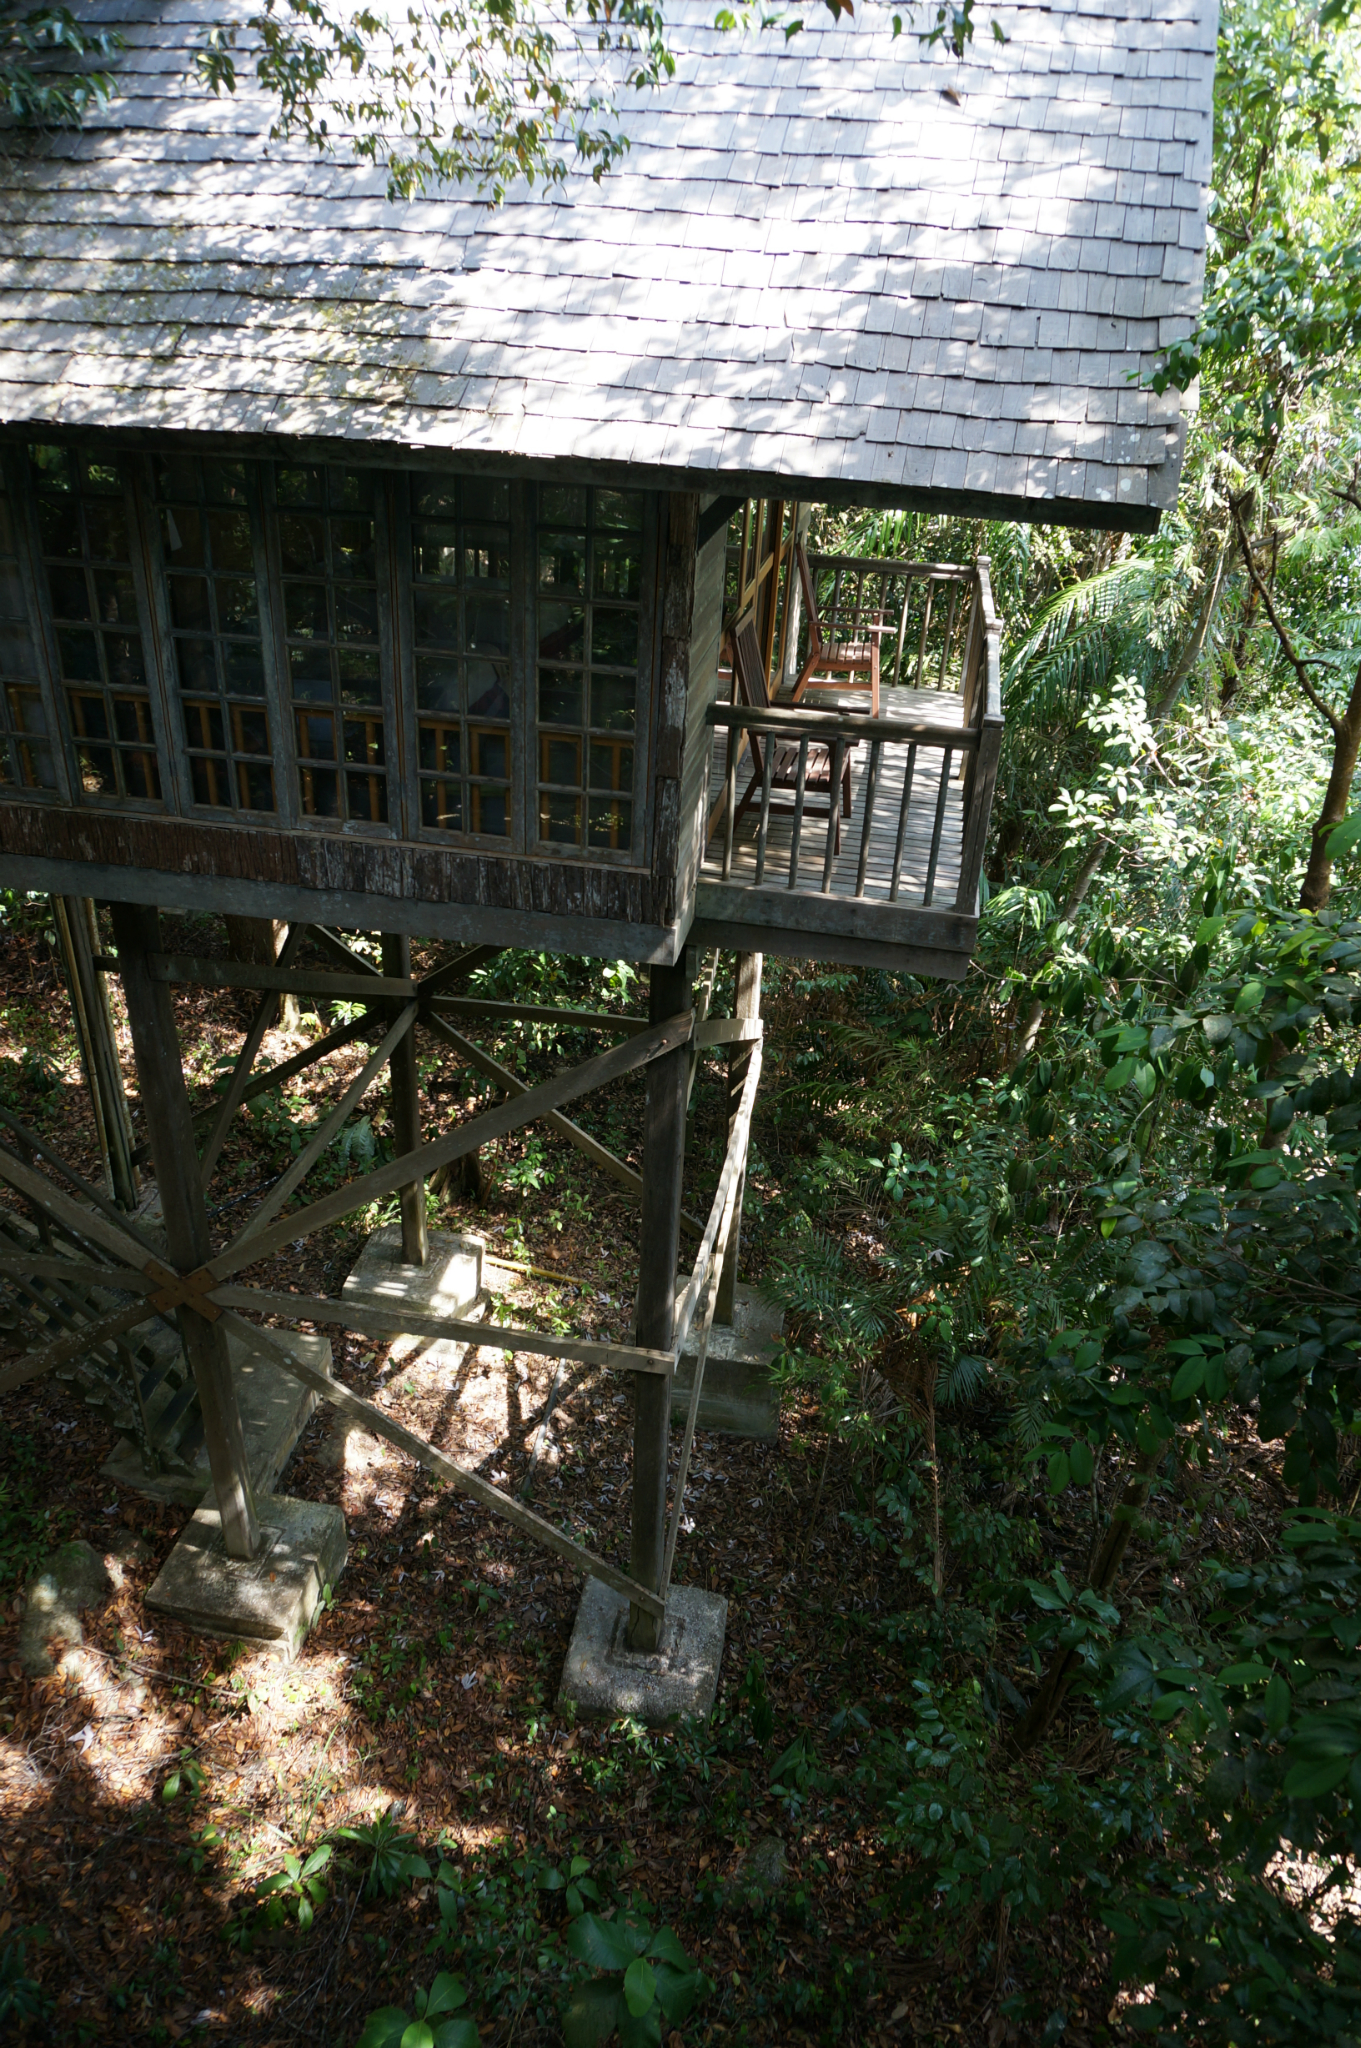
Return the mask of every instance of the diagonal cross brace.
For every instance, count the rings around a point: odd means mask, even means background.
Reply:
[[[691,1027],[690,1013],[682,1013],[500,1105],[450,1133],[346,1184],[340,1189],[244,1241],[244,1232],[231,1247],[210,1260],[204,1269],[211,1282],[223,1280],[243,1266],[264,1259],[280,1248],[451,1162],[563,1105],[632,1071],[687,1042]]]
[[[439,1478],[495,1512],[532,1539],[603,1582],[661,1619],[665,1613],[665,1600],[566,1535],[521,1502],[460,1465],[338,1381],[287,1351],[269,1332],[229,1312],[226,1321],[254,1346],[267,1350],[278,1366],[376,1435],[400,1449]]]

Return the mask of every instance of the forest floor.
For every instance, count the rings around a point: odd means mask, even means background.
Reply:
[[[633,1724],[588,1725],[556,1704],[581,1578],[383,1444],[318,1412],[307,1427],[279,1490],[344,1509],[350,1557],[332,1598],[293,1664],[192,1635],[148,1616],[143,1596],[190,1513],[114,1487],[101,1471],[114,1440],[101,1418],[41,1382],[6,1398],[0,1432],[0,1969],[35,1977],[47,2007],[33,2034],[49,2042],[355,2043],[374,2008],[404,2004],[445,1967],[467,1979],[470,2011],[490,2048],[559,2041],[566,1913],[552,1870],[577,1854],[606,1899],[633,1899],[699,1963],[713,1987],[666,2048],[703,2043],[1021,2043],[1041,2036],[1002,2010],[1017,1982],[1063,2006],[1065,2044],[1114,2039],[1101,1992],[1101,1929],[1069,1912],[1007,1947],[978,1978],[955,1979],[905,1939],[895,1903],[903,1878],[848,1767],[831,1788],[770,1767],[806,1733],[849,1766],[862,1705],[887,1729],[910,1719],[912,1668],[875,1625],[902,1585],[842,1519],[858,1485],[851,1461],[808,1395],[787,1394],[777,1443],[699,1436],[676,1578],[720,1591],[730,1602],[718,1707],[711,1730],[652,1735]],[[486,1239],[496,1309],[543,1328],[627,1338],[635,1279],[636,1208],[553,1134],[505,1143],[487,1202],[445,1200],[436,1225]],[[485,1476],[514,1489],[527,1475],[556,1368],[489,1342],[436,1374],[389,1346],[331,1331],[337,1375]],[[95,1169],[93,1126],[37,906],[0,938],[0,1067],[10,1104],[87,1172]],[[535,1504],[608,1555],[627,1556],[631,1405],[619,1379],[567,1369],[531,1483]],[[24,1581],[47,1551],[76,1536],[105,1554],[131,1531],[144,1542],[62,1677],[26,1680],[15,1655]],[[338,1834],[385,1816],[461,1888],[459,1915],[442,1919],[434,1877],[366,1893],[364,1847]],[[188,991],[175,998],[188,1065],[204,1089],[239,1042],[249,1011],[236,997]],[[336,1295],[365,1235],[350,1223],[240,1276],[256,1283]],[[327,1844],[326,1896],[310,1929],[268,1928],[253,1902],[259,1881]],[[240,1118],[217,1181],[220,1224],[280,1165],[278,1120]],[[721,1067],[713,1058],[696,1086],[686,1206],[706,1212],[722,1145]],[[636,1079],[591,1100],[587,1123],[637,1163],[643,1087]],[[433,1072],[424,1076],[433,1124],[464,1113]],[[179,930],[167,948],[224,951],[212,932]],[[775,984],[771,1044],[799,1009]],[[778,1175],[778,1147],[758,1136],[759,1177]],[[328,1072],[350,1074],[363,1056],[352,1048]],[[377,1090],[367,1105],[378,1128],[387,1098]],[[759,1235],[745,1266],[759,1279]]]

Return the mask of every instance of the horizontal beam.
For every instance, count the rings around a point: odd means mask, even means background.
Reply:
[[[265,1348],[281,1369],[308,1387],[374,1435],[392,1444],[434,1475],[502,1517],[542,1547],[558,1555],[658,1617],[665,1618],[665,1601],[560,1531],[515,1498],[456,1463],[373,1404],[356,1395],[332,1377],[296,1357],[268,1332],[231,1313],[226,1320],[256,1349]]]
[[[976,942],[977,918],[952,909],[935,909],[780,888],[754,887],[701,877],[696,887],[696,921],[704,920],[707,943],[731,944],[711,929],[718,922],[772,927],[818,939],[833,935],[880,940],[887,944],[927,947],[945,953],[971,954]],[[820,946],[816,943],[803,947],[804,952],[821,958]]]
[[[963,726],[940,725],[865,714],[810,710],[800,706],[753,707],[720,703],[710,705],[705,716],[710,725],[734,727],[742,731],[772,732],[776,737],[826,739],[844,738],[921,744],[962,753],[976,751],[980,741],[977,731]]]
[[[155,953],[148,956],[151,979],[166,983],[188,983],[205,987],[273,990],[282,993],[362,1000],[385,998],[410,1001],[417,985],[408,979],[213,960]],[[111,971],[118,971],[117,958],[111,958]]]
[[[327,1324],[380,1338],[411,1336],[431,1341],[452,1341],[479,1347],[517,1351],[550,1358],[564,1358],[613,1371],[670,1374],[673,1364],[672,1353],[545,1333],[471,1319],[429,1316],[403,1309],[388,1309],[329,1299],[227,1285],[213,1288],[211,1298],[219,1307]]]
[[[557,1108],[644,1065],[654,1058],[688,1042],[691,1020],[687,1013],[667,1020],[642,1035],[593,1058],[470,1121],[466,1125],[361,1176],[264,1231],[243,1246],[238,1244],[212,1259],[204,1270],[207,1284],[222,1280],[245,1263],[252,1263],[406,1185]]]
[[[417,986],[423,1007],[427,1002],[441,1013],[500,1022],[554,1023],[564,1028],[607,1030],[629,1035],[641,1033],[650,1027],[646,1018],[574,1010],[569,1008],[519,1004],[437,994],[429,996],[425,982]]]

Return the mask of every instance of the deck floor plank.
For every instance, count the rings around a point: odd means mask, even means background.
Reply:
[[[943,754],[939,747],[919,745],[904,841],[898,904],[912,908],[923,904]],[[909,748],[907,742],[883,743],[863,895],[865,902],[889,902],[894,855]],[[840,853],[835,857],[828,894],[841,898],[855,898],[870,753],[868,742],[855,747],[852,759],[852,805],[850,817],[842,819]],[[931,907],[953,908],[959,881],[964,819],[961,770],[965,756],[955,756],[948,788]],[[957,694],[903,687],[881,692],[881,715],[943,726],[962,726],[963,702]],[[826,843],[825,798],[810,794],[802,828],[797,891],[820,893]],[[762,887],[779,888],[788,886],[792,835],[792,792],[773,796]],[[702,869],[707,879],[721,879],[725,820],[722,809],[729,732],[716,727],[709,785],[710,816],[717,813]],[[734,843],[730,882],[738,886],[755,886],[760,793],[741,822]],[[863,693],[822,693],[808,701],[813,708],[862,712],[868,707]],[[738,766],[736,801],[740,804],[752,777],[749,754],[745,750]],[[791,808],[782,814],[773,809],[777,799]],[[808,815],[813,806],[823,811],[821,818]]]

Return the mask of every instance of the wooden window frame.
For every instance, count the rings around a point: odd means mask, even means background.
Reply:
[[[238,824],[268,832],[356,836],[510,860],[648,871],[654,830],[653,735],[656,726],[666,528],[666,494],[639,488],[644,505],[630,845],[620,848],[550,842],[538,837],[537,484],[510,477],[510,719],[511,831],[508,837],[424,826],[421,816],[409,482],[410,477],[476,474],[455,464],[409,466],[327,463],[305,443],[283,455],[227,455],[244,466],[247,482],[276,807],[273,811],[200,804],[194,797],[170,611],[170,585],[161,534],[153,451],[76,430],[14,430],[0,445],[33,649],[35,683],[47,723],[56,788],[0,783],[0,802],[55,803],[104,813],[179,817],[206,824]],[[389,821],[306,816],[301,808],[283,591],[276,482],[279,466],[354,469],[372,475],[382,715],[388,744]],[[30,444],[53,444],[120,465],[161,799],[96,795],[82,789],[57,653],[28,452]]]

